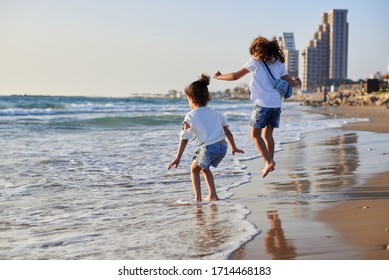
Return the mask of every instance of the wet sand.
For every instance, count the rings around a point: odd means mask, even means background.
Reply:
[[[275,158],[277,163],[276,170],[263,179],[259,177],[263,162],[261,158],[244,162],[251,173],[251,182],[234,189],[235,194],[230,200],[246,205],[251,212],[247,218],[263,231],[235,253],[230,259],[306,259],[329,260],[389,260],[389,250],[383,249],[389,242],[389,109],[382,107],[342,107],[303,108],[308,111],[328,115],[332,117],[369,118],[370,122],[353,123],[342,128],[308,133],[302,137],[301,141],[285,145],[284,150],[276,153]]]
[[[305,110],[310,112],[319,113],[331,116],[335,116],[341,118],[366,118],[370,120],[369,122],[361,122],[349,124],[344,127],[344,129],[351,130],[357,130],[386,133],[389,133],[389,109],[384,106],[340,106],[336,107],[328,106],[314,108],[310,107],[305,107]]]

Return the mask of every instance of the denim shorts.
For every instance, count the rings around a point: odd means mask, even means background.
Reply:
[[[204,169],[208,169],[210,166],[217,167],[218,165],[225,156],[227,152],[228,147],[227,143],[224,139],[223,141],[205,146],[206,145],[201,145],[193,157],[193,159],[196,163],[199,166]]]
[[[278,128],[280,122],[281,108],[271,108],[256,106],[254,106],[250,119],[250,126],[256,128],[265,128],[266,126],[274,128]]]

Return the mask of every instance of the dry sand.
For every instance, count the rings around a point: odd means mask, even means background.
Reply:
[[[389,242],[389,154],[389,110],[385,107],[355,107],[341,106],[337,107],[305,108],[307,111],[346,118],[369,118],[369,122],[354,123],[339,129],[308,133],[301,141],[288,144],[284,151],[276,153],[277,169],[265,179],[260,179],[260,168],[263,164],[261,158],[245,162],[252,176],[251,182],[234,189],[235,195],[230,199],[247,206],[251,213],[247,218],[263,231],[233,255],[231,259],[307,259],[334,260],[341,259],[368,260],[389,259],[389,251],[384,248]],[[366,166],[365,170],[360,168]]]

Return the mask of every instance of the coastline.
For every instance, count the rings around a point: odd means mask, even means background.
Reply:
[[[389,171],[373,175],[367,179],[362,188],[357,193],[349,194],[351,199],[332,208],[326,209],[318,214],[319,219],[329,223],[341,233],[344,239],[362,249],[363,253],[362,258],[368,260],[389,260],[389,250],[386,250],[389,243]],[[383,106],[364,106],[360,107],[348,106],[333,107],[325,108],[325,110],[343,117],[349,117],[368,118],[370,122],[364,122],[347,124],[343,129],[350,130],[368,131],[382,133],[389,133],[389,109]]]
[[[389,242],[389,172],[382,167],[374,165],[375,157],[386,160],[388,156],[383,151],[389,152],[384,140],[389,139],[389,126],[386,122],[389,118],[389,108],[376,106],[354,107],[348,106],[326,107],[303,107],[304,111],[337,117],[352,118],[367,118],[371,121],[348,124],[341,128],[309,133],[303,136],[302,141],[286,144],[284,151],[276,153],[277,170],[264,179],[260,179],[261,158],[243,162],[251,174],[251,182],[240,186],[234,190],[235,195],[231,199],[246,206],[251,212],[247,218],[263,232],[236,251],[229,259],[237,260],[272,259],[364,260],[389,260],[389,251],[385,247]],[[324,168],[312,166],[312,163],[319,162],[325,165],[334,158],[336,163]],[[361,169],[361,161],[370,162],[368,170]],[[312,148],[318,151],[320,147],[321,152],[312,152]],[[377,152],[368,154],[369,150]]]
[[[327,115],[334,117],[355,118],[367,118],[370,120],[367,122],[361,122],[351,123],[344,126],[343,129],[350,130],[356,130],[376,132],[385,133],[389,133],[389,126],[388,122],[389,114],[389,109],[384,106],[352,106],[342,105],[340,106],[336,106],[306,107],[305,111]]]

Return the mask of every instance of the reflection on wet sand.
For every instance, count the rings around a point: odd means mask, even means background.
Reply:
[[[207,252],[214,252],[209,248],[216,248],[220,246],[220,244],[224,243],[228,237],[223,234],[223,231],[218,222],[218,207],[216,203],[211,203],[207,205],[197,205],[194,207],[195,221],[197,228],[195,246],[198,247],[199,251],[203,251],[205,253],[194,257],[203,257],[207,255],[206,251]]]
[[[290,240],[286,239],[284,232],[282,228],[280,219],[277,211],[267,211],[267,217],[271,223],[271,227],[266,234],[264,238],[264,247],[266,252],[271,255],[273,260],[288,260],[293,259],[297,256],[295,247],[290,244]]]
[[[357,147],[358,141],[358,137],[356,133],[349,133],[347,134],[342,134],[335,137],[329,139],[323,143],[323,146],[331,147],[333,148],[328,150],[331,152],[330,155],[333,159],[333,163],[330,167],[329,173],[330,175],[341,176],[343,179],[348,177],[343,175],[349,175],[355,171],[359,165],[359,155]],[[341,180],[341,187],[346,185],[350,182],[347,180]],[[327,170],[320,170],[325,173]],[[318,144],[321,145],[321,143]]]
[[[333,131],[323,131],[318,139],[318,133],[311,133],[306,135],[298,142],[288,145],[287,149],[276,155],[278,167],[266,180],[259,181],[253,176],[252,191],[245,191],[243,197],[253,214],[249,219],[266,234],[260,235],[250,242],[248,246],[244,246],[235,253],[232,259],[298,259],[310,252],[319,258],[327,252],[325,247],[312,253],[312,248],[317,248],[317,244],[305,240],[328,240],[329,233],[317,233],[316,228],[323,226],[315,223],[314,214],[320,207],[321,202],[336,201],[344,198],[344,193],[359,183],[358,178],[355,174],[360,164],[360,145],[357,132],[344,132],[334,135]],[[303,229],[310,226],[315,228],[312,232],[317,234],[313,236],[307,236]],[[285,224],[281,225],[280,213]],[[250,200],[246,199],[247,194],[251,195]],[[269,229],[267,225],[270,219],[271,224]]]
[[[355,133],[339,134],[337,136],[314,143],[303,141],[287,150],[290,160],[286,171],[288,177],[293,180],[281,182],[277,180],[269,183],[276,192],[288,192],[292,191],[298,194],[315,194],[328,191],[340,190],[345,186],[355,185],[356,181],[355,176],[346,176],[354,173],[359,164],[359,156],[357,146],[359,136]],[[308,150],[313,152],[306,153]]]
[[[356,185],[357,178],[351,175],[358,169],[359,155],[357,146],[358,142],[358,135],[355,133],[345,133],[333,137],[327,138],[317,142],[302,141],[287,151],[293,154],[287,156],[291,160],[286,167],[286,177],[293,180],[281,181],[276,179],[269,182],[269,190],[276,199],[271,204],[276,205],[277,209],[282,206],[283,211],[288,211],[293,217],[298,218],[307,217],[308,213],[317,201],[329,199],[337,199],[337,194],[345,190],[343,188]],[[264,238],[264,248],[265,252],[269,253],[273,259],[292,259],[298,257],[295,249],[290,243],[295,239],[294,234],[298,234],[298,228],[291,229],[291,235],[289,239],[285,238],[278,211],[267,211],[267,218],[271,220],[271,227]],[[297,205],[300,207],[289,208],[288,205]],[[308,154],[307,151],[314,151]]]

